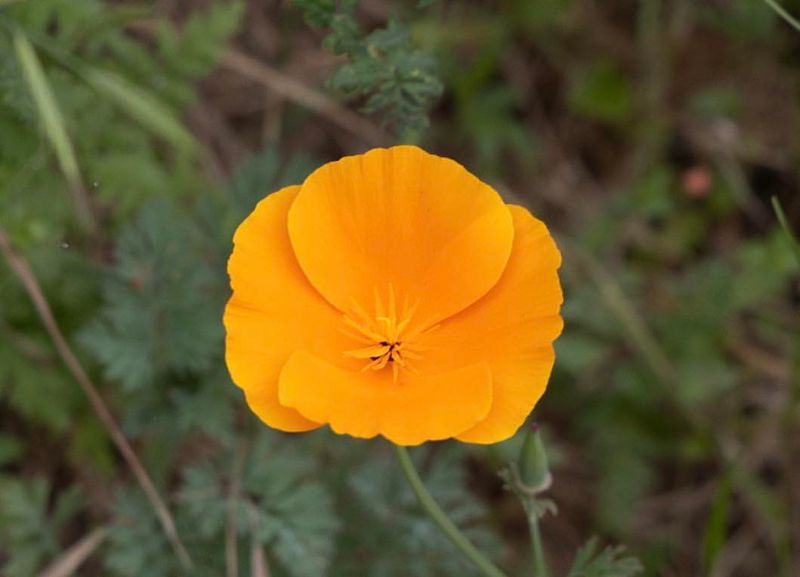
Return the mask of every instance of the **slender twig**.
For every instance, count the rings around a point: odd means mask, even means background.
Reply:
[[[251,536],[251,559],[250,563],[251,567],[251,577],[269,577],[270,574],[263,546],[259,541],[255,532]]]
[[[68,549],[59,557],[50,564],[40,573],[38,577],[69,577],[74,574],[77,570],[105,540],[108,534],[108,530],[103,527],[96,529],[84,537]]]
[[[390,140],[388,135],[376,125],[358,114],[346,108],[327,96],[307,86],[301,82],[261,61],[235,50],[229,50],[222,59],[222,65],[252,80],[260,83],[282,96],[311,110],[324,117],[337,126],[355,135],[371,145],[386,145]]]
[[[251,577],[270,577],[269,566],[267,562],[263,547],[258,536],[258,506],[254,503],[248,501],[248,519],[250,528],[251,546],[250,556],[251,566]]]
[[[231,479],[227,505],[227,515],[225,537],[226,577],[238,577],[238,549],[237,545],[238,537],[238,518],[239,502],[241,491],[241,478],[248,451],[248,444],[245,438],[241,437],[236,448],[231,469]]]
[[[417,472],[406,448],[396,444],[395,448],[399,462],[404,473],[421,506],[442,531],[464,555],[476,565],[486,577],[507,577],[504,573],[498,568],[471,543],[446,515],[426,489]]]
[[[152,505],[165,533],[181,563],[187,569],[192,569],[192,562],[188,552],[179,537],[173,518],[157,490],[153,482],[93,383],[68,344],[54,316],[47,300],[27,260],[14,250],[4,229],[0,225],[0,250],[8,264],[23,286],[54,346],[67,368],[87,396],[93,409],[105,428]]]
[[[782,18],[791,26],[796,30],[800,32],[800,21],[794,18],[790,13],[774,0],[762,0],[770,7]]]

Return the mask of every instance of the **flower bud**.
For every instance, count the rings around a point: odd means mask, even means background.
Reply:
[[[520,455],[518,467],[520,480],[527,490],[534,493],[546,490],[550,486],[551,480],[547,458],[538,425],[534,423],[526,431]]]

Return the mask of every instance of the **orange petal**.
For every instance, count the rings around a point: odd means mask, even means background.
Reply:
[[[392,383],[392,371],[351,371],[343,369],[305,351],[296,351],[284,366],[280,379],[280,400],[282,404],[293,407],[310,420],[318,422],[328,422],[335,432],[363,438],[381,435],[398,445],[416,445],[426,441],[452,437],[472,427],[486,415],[491,405],[492,390],[490,370],[485,363],[479,363],[436,375],[416,375],[403,372],[398,383]]]
[[[375,290],[385,298],[391,287],[399,297],[419,302],[418,317],[433,323],[460,311],[485,294],[499,279],[510,254],[513,236],[513,225],[507,209],[499,195],[454,161],[429,154],[414,146],[400,146],[374,150],[324,165],[307,178],[289,214],[289,233],[298,261],[313,286],[331,303],[342,311],[349,310],[352,298],[363,307],[373,302]]]
[[[226,361],[233,380],[244,391],[250,408],[269,426],[288,431],[301,431],[316,428],[319,424],[302,417],[296,410],[282,406],[278,400],[278,381],[281,368],[294,350],[302,347],[331,360],[346,362],[341,351],[352,343],[339,333],[341,314],[324,300],[308,282],[297,264],[289,240],[286,223],[288,211],[300,187],[293,186],[272,194],[263,200],[238,228],[234,237],[234,249],[228,264],[233,294],[225,309],[224,322],[226,329]]]
[[[554,361],[552,342],[561,332],[563,325],[559,312],[563,297],[557,273],[561,260],[560,254],[545,225],[522,207],[509,206],[515,228],[514,244],[508,265],[497,285],[479,301],[464,311],[442,323],[440,327],[427,335],[424,345],[430,348],[416,364],[420,371],[451,370],[468,362],[485,361],[491,367],[493,384],[493,406],[484,420],[458,436],[459,440],[476,443],[495,443],[512,436],[523,423],[544,392]]]

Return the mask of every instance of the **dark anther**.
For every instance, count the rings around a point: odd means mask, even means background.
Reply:
[[[390,343],[387,341],[380,341],[379,344],[381,346],[390,346]]]

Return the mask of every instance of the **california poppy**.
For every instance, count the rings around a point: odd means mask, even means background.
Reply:
[[[344,158],[320,167],[300,185],[287,187],[264,198],[237,229],[228,268],[233,292],[225,310],[226,360],[234,382],[244,391],[249,407],[269,426],[289,432],[307,431],[327,424],[337,433],[366,438],[381,435],[400,446],[453,437],[465,442],[494,443],[513,436],[544,392],[554,360],[553,341],[560,333],[562,293],[557,273],[561,256],[545,225],[522,207],[505,204],[498,193],[453,161],[410,146],[399,146]]]

